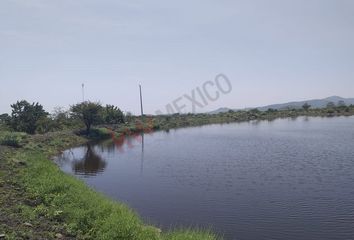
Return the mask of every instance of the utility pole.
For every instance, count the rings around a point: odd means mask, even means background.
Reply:
[[[143,107],[142,92],[141,85],[139,84],[140,95],[140,99],[141,111],[141,117],[143,118],[144,113],[143,112]]]
[[[84,91],[84,83],[82,83],[82,102],[86,101],[85,100]]]
[[[141,132],[141,137],[142,143],[141,141],[142,146],[141,159],[141,168],[140,172],[141,176],[143,175],[144,163],[144,131]],[[142,89],[140,83],[139,86],[140,98],[141,114],[141,119],[144,125],[144,119],[143,106],[142,93]]]

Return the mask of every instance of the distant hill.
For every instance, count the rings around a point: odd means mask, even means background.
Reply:
[[[219,109],[209,112],[209,114],[216,114],[220,113],[227,112],[230,110],[234,110],[233,109],[227,108],[219,108]]]
[[[327,98],[321,99],[317,99],[302,101],[297,101],[285,103],[269,105],[265,106],[258,107],[256,108],[262,111],[265,111],[271,108],[273,109],[282,110],[290,108],[300,108],[306,103],[310,104],[312,109],[313,108],[322,108],[326,107],[329,102],[332,102],[336,104],[340,101],[345,101],[343,102],[347,105],[353,104],[354,106],[354,98],[344,98],[337,96],[332,96]],[[220,108],[216,110],[208,113],[212,114],[216,114],[229,111],[229,110],[233,110],[236,111],[241,109]],[[242,109],[244,110],[248,110],[252,108],[245,108],[247,109]]]

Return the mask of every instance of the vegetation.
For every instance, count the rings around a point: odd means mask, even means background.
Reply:
[[[106,105],[106,106],[103,110],[103,119],[104,123],[109,124],[117,124],[124,123],[124,115],[122,111],[117,107],[113,105]]]
[[[301,107],[306,111],[308,111],[311,107],[312,106],[307,103],[306,103]]]
[[[86,128],[86,132],[89,133],[91,128],[92,124],[97,124],[101,122],[101,120],[102,114],[101,116],[102,107],[100,103],[98,103],[86,101],[72,106],[71,109],[73,116],[81,120],[85,124]]]
[[[352,106],[337,106],[320,109],[315,109],[310,106],[305,106],[300,109],[287,109],[283,110],[269,109],[266,111],[259,111],[258,109],[254,109],[247,111],[231,111],[215,114],[182,114],[166,115],[156,116],[146,116],[147,122],[150,122],[154,129],[161,129],[165,130],[175,128],[189,126],[195,126],[207,124],[250,121],[267,120],[273,120],[279,118],[292,118],[302,116],[324,117],[343,116],[349,116],[354,115],[354,107]]]
[[[22,132],[26,132],[30,134],[34,134],[38,127],[40,123],[40,121],[48,116],[48,113],[44,111],[43,106],[38,103],[33,103],[31,104],[24,100],[20,101],[19,101],[11,106],[12,110],[11,118],[7,119],[9,120],[9,126],[16,131]]]
[[[112,131],[118,134],[127,134],[136,133],[141,131],[166,130],[173,128],[203,125],[205,124],[224,123],[259,120],[272,120],[278,118],[305,116],[319,116],[323,117],[330,116],[347,116],[354,115],[354,110],[353,105],[347,106],[343,101],[336,104],[332,102],[327,103],[327,108],[317,109],[306,103],[300,108],[290,108],[281,110],[273,109],[269,109],[266,111],[261,111],[257,109],[234,111],[231,110],[227,112],[215,114],[184,114],[162,115],[155,116],[149,115],[145,115],[143,119],[139,116],[135,116],[130,113],[125,114],[117,107],[113,105],[109,105],[103,106],[99,103],[86,101],[72,106],[68,112],[58,107],[51,115],[44,111],[42,106],[37,103],[30,104],[24,100],[12,105],[13,110],[11,116],[4,114],[0,115],[0,130],[15,131],[25,132],[30,134],[37,133],[41,134],[49,132],[68,130],[74,130],[79,134],[83,134],[96,139],[109,137]],[[92,126],[97,126],[93,130]]]
[[[332,109],[336,107],[335,103],[331,102],[330,101],[327,105],[327,109]]]
[[[20,147],[24,145],[26,143],[27,135],[26,133],[16,132],[0,132],[0,145],[16,147]]]
[[[81,120],[85,124],[86,128],[86,133],[89,134],[93,124],[117,124],[124,123],[124,116],[122,111],[117,107],[113,105],[107,105],[104,107],[99,103],[87,101],[71,106],[71,113],[73,117]]]
[[[0,124],[4,124],[10,121],[10,119],[11,119],[9,115],[5,113],[6,114],[0,114]]]

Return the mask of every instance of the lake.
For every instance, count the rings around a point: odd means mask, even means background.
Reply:
[[[97,190],[130,206],[147,222],[159,226],[164,230],[176,227],[194,227],[209,228],[229,239],[251,240],[258,239],[315,239],[354,239],[354,117],[318,118],[301,117],[294,119],[280,119],[272,121],[259,121],[187,128],[133,136],[86,145],[68,150],[55,159],[63,171],[75,175]]]

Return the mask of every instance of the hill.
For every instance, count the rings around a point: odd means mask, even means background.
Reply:
[[[329,102],[334,102],[332,103],[338,104],[339,101],[343,101],[346,105],[350,105],[353,104],[354,106],[354,98],[344,98],[337,96],[333,96],[322,99],[315,99],[303,101],[296,101],[278,104],[266,105],[267,106],[255,107],[261,111],[265,111],[271,108],[272,109],[282,110],[292,108],[300,108],[306,103],[310,104],[312,109],[313,108],[322,108],[326,107]],[[222,112],[226,112],[230,110],[237,111],[241,109],[220,108],[219,109],[209,112],[211,114],[217,114]],[[245,108],[247,109],[242,109],[244,110],[248,110],[252,108]]]

